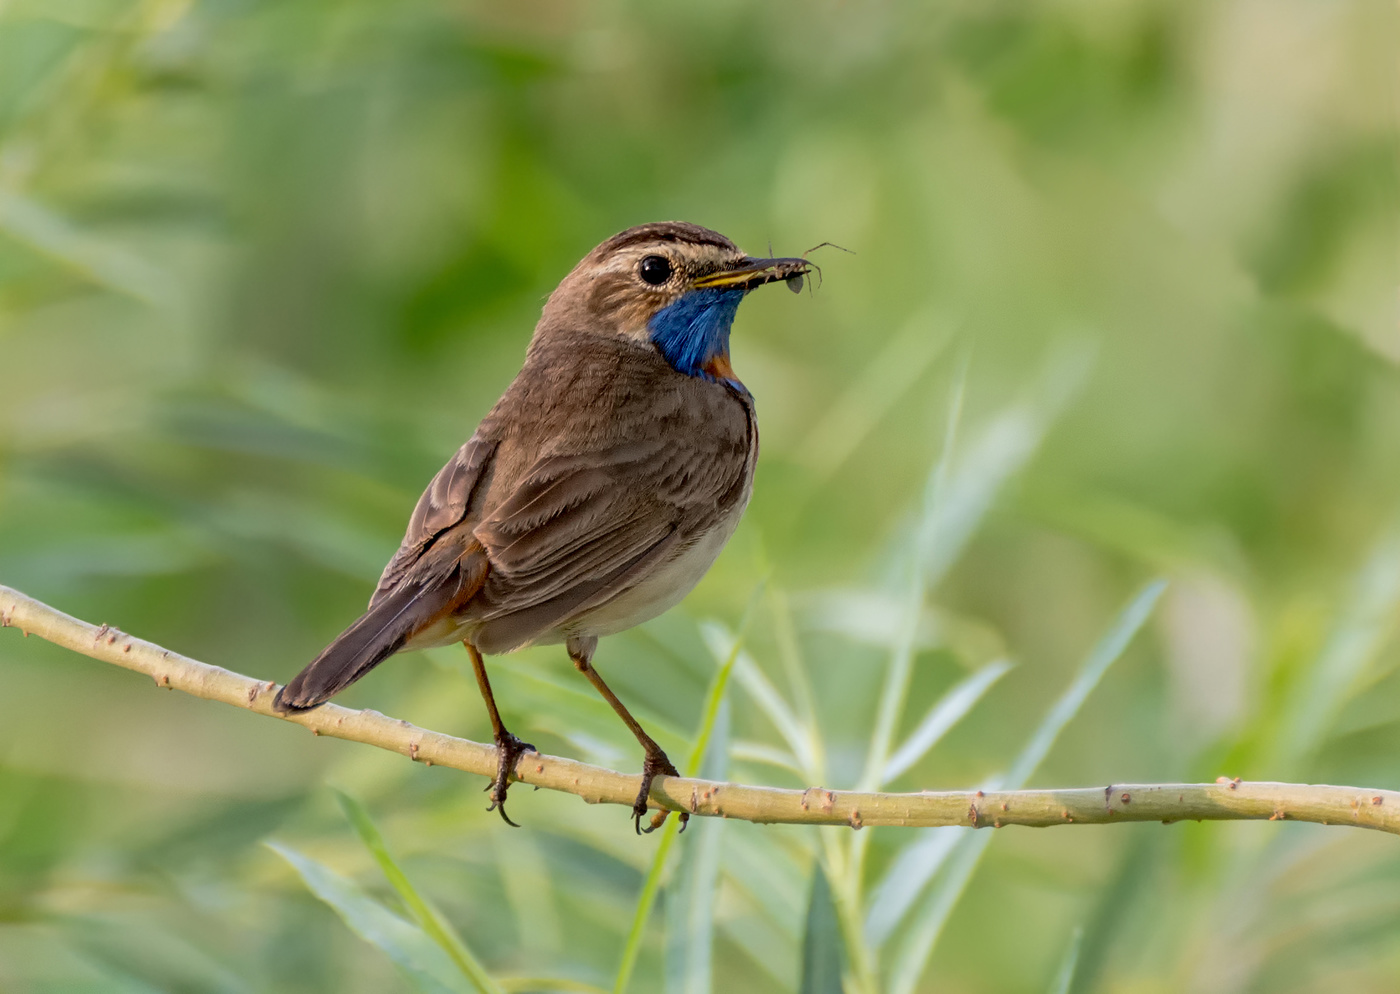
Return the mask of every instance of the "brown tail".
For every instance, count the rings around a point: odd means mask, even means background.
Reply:
[[[476,591],[484,578],[484,569],[472,570],[473,563],[458,560],[452,576],[427,583],[406,582],[373,603],[368,611],[346,629],[275,696],[273,707],[282,712],[310,710],[322,704],[399,650],[412,635],[438,619]],[[483,575],[467,578],[462,572],[478,572]]]

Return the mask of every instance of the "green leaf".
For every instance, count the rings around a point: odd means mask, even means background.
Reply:
[[[1048,754],[1058,736],[1074,717],[1110,667],[1121,655],[1148,619],[1166,586],[1165,580],[1157,580],[1150,583],[1137,594],[1087,657],[1075,679],[1047,713],[1031,739],[998,785],[998,789],[1014,790],[1021,789]]]
[[[898,852],[869,898],[865,932],[867,943],[874,948],[882,947],[903,920],[927,884],[951,856],[967,832],[963,828],[931,828],[920,831],[914,840],[904,845]]]
[[[865,768],[857,789],[879,790],[911,677],[926,593],[934,588],[957,560],[993,505],[1003,486],[1027,465],[1070,399],[1080,390],[1092,365],[1092,351],[1083,344],[1065,345],[1050,358],[1034,387],[1025,398],[1003,409],[976,433],[964,451],[958,450],[968,363],[963,361],[954,383],[941,454],[928,475],[923,506],[909,554],[907,587],[898,636],[885,679]]]
[[[900,334],[891,339],[884,347],[849,384],[846,390],[827,407],[827,412],[815,425],[795,454],[798,461],[810,467],[818,481],[828,480],[850,457],[890,410],[932,365],[953,339],[957,322],[945,315],[925,310],[914,317]]]
[[[438,910],[418,892],[394,860],[368,813],[358,801],[342,791],[334,790],[335,795],[343,811],[391,885],[398,894],[424,933],[434,941],[480,994],[501,994],[501,988],[495,984],[484,967]]]
[[[716,818],[697,818],[687,831],[687,838],[676,873],[676,885],[667,893],[666,989],[669,994],[708,994],[711,990],[715,901],[719,877],[721,840],[726,822]],[[730,708],[727,700],[721,704],[701,773],[706,779],[723,780],[727,774],[727,758],[730,722]]]
[[[471,984],[450,958],[422,929],[400,918],[369,897],[357,884],[291,848],[276,842],[266,842],[267,847],[277,853],[293,867],[315,896],[330,906],[356,935],[383,951],[423,994],[479,994],[480,988]]]
[[[669,852],[679,831],[680,818],[668,818],[639,898],[614,984],[614,994],[622,994],[626,991],[640,951],[646,923],[659,891]],[[685,777],[696,777],[721,712],[721,706],[730,677],[741,654],[742,636],[752,612],[752,604],[739,633],[733,637],[724,652],[716,654],[721,663],[711,682],[702,710],[701,720],[694,745],[682,772]]]
[[[1318,748],[1369,665],[1395,628],[1400,600],[1400,526],[1394,526],[1375,545],[1355,581],[1353,594],[1343,615],[1329,637],[1318,658],[1293,689],[1282,726],[1284,733],[1277,750],[1282,768],[1289,771]]]
[[[934,703],[925,717],[907,739],[894,753],[886,765],[882,779],[887,784],[918,763],[939,740],[960,721],[997,681],[1011,669],[1011,664],[1004,660],[996,660],[973,673],[953,687]]]
[[[928,551],[936,542],[942,522],[939,515],[944,502],[963,409],[968,365],[966,359],[960,364],[951,397],[942,450],[929,474],[925,490],[924,504],[906,564],[907,585],[894,648],[883,686],[864,769],[856,789],[867,791],[880,790],[895,732],[901,718],[911,679],[925,597],[931,582],[939,577],[927,569]],[[853,865],[858,870],[866,842],[852,844],[855,855]],[[990,494],[984,507],[990,504]]]
[[[1087,657],[1074,681],[1053,705],[1006,775],[993,785],[998,789],[1020,789],[1046,756],[1061,731],[1072,720],[1107,671],[1145,623],[1165,587],[1165,581],[1154,581],[1136,595]],[[990,831],[958,829],[962,835],[949,858],[946,871],[937,886],[929,892],[906,933],[895,958],[889,989],[893,994],[912,994],[948,919],[964,891],[993,836]]]
[[[68,269],[88,281],[153,305],[167,305],[176,298],[175,282],[170,275],[119,247],[96,239],[37,202],[10,191],[0,190],[0,231]]]
[[[539,977],[522,977],[501,978],[500,983],[506,994],[566,994],[609,994],[605,989],[590,983],[563,978]]]
[[[817,772],[820,761],[820,754],[809,731],[789,706],[777,688],[758,665],[748,652],[738,651],[735,663],[735,677],[750,697],[783,737],[805,775],[814,780],[822,779]],[[700,626],[706,643],[717,657],[727,653],[735,638],[720,624],[712,622]]]
[[[1083,938],[1083,927],[1075,927],[1070,943],[1049,988],[1049,994],[1069,994],[1075,977]]]
[[[1092,348],[1083,343],[1069,343],[1053,353],[1028,396],[1007,407],[977,431],[963,451],[954,455],[951,448],[961,410],[961,398],[955,393],[945,449],[947,459],[940,458],[930,482],[924,521],[919,529],[916,543],[929,589],[937,585],[962,552],[992,506],[1002,487],[1029,463],[1058,417],[1086,381],[1094,359]]]
[[[842,969],[844,954],[842,935],[829,883],[820,861],[814,863],[812,888],[806,916],[806,923],[802,947],[802,970],[799,994],[843,994]]]

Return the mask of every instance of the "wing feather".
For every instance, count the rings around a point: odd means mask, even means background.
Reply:
[[[474,435],[438,473],[417,504],[401,546],[382,574],[372,605],[407,584],[432,585],[443,572],[439,562],[454,561],[475,545],[487,562],[481,590],[455,608],[454,618],[484,634],[483,651],[502,651],[529,642],[643,581],[648,573],[700,538],[746,500],[758,442],[748,395],[674,373],[654,351],[583,335],[533,345],[524,370]]]
[[[384,569],[370,602],[372,608],[399,586],[421,561],[427,551],[443,533],[464,521],[497,444],[477,434],[462,446],[435,476],[420,498],[411,517],[401,545]]]

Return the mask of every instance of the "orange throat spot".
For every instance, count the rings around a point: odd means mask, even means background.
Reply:
[[[710,359],[703,368],[704,372],[717,381],[730,381],[735,383],[739,382],[732,367],[728,353],[719,353]]]

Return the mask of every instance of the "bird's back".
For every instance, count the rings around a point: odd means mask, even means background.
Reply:
[[[415,561],[430,557],[434,545],[471,538],[481,545],[487,569],[481,589],[453,613],[452,620],[410,644],[444,644],[465,636],[486,653],[509,651],[522,645],[609,634],[653,617],[681,599],[705,572],[733,530],[749,498],[759,442],[751,399],[741,388],[675,372],[655,350],[639,343],[582,332],[556,331],[536,339],[520,373],[474,435],[424,495],[420,509],[446,474],[459,492],[468,489],[458,522],[436,535]],[[395,558],[376,597],[386,596],[413,568]],[[411,525],[404,550],[423,544]]]
[[[399,650],[466,641],[474,659],[540,642],[567,642],[576,663],[586,670],[596,639],[656,616],[682,598],[704,574],[734,530],[749,497],[759,444],[752,402],[729,362],[729,333],[741,299],[758,286],[783,280],[796,287],[811,267],[804,259],[753,259],[719,233],[679,221],[634,227],[599,244],[563,279],[546,303],[523,368],[470,440],[439,471],[414,509],[403,542],[381,576],[369,608],[279,692],[274,705],[287,711],[315,707]],[[493,711],[497,744],[509,743]],[[483,668],[477,674],[490,701]]]

